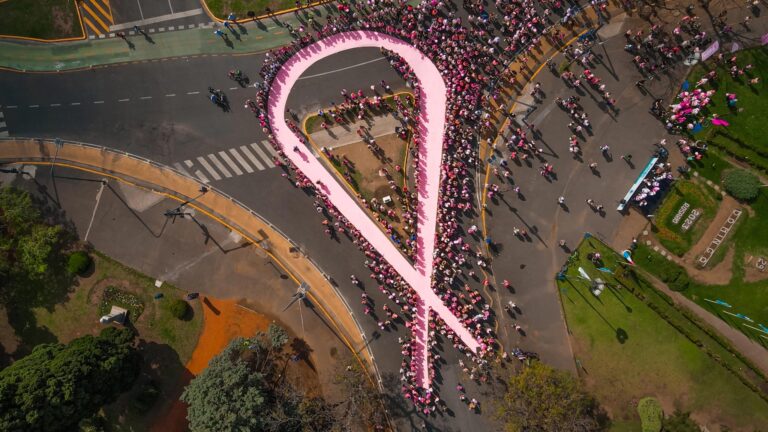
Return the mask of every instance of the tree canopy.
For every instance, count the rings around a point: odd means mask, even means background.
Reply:
[[[190,382],[180,399],[189,405],[187,417],[191,431],[278,431],[282,432],[327,431],[333,430],[336,424],[332,405],[328,405],[322,398],[307,396],[285,380],[284,370],[289,359],[283,348],[289,339],[287,333],[279,326],[271,325],[266,333],[260,333],[251,339],[236,338],[218,355],[211,360],[207,368]]]
[[[534,431],[587,432],[604,430],[608,419],[594,398],[581,389],[579,381],[567,372],[556,370],[538,361],[534,361],[517,374],[509,378],[506,392],[498,407],[498,416],[504,421],[506,429],[511,432]]]
[[[132,330],[107,327],[97,336],[88,335],[73,340],[68,344],[44,344],[36,346],[31,354],[15,362],[0,372],[0,430],[48,431],[73,430],[81,419],[91,416],[104,405],[113,402],[123,392],[130,388],[138,375],[141,359],[133,344],[134,334]]]

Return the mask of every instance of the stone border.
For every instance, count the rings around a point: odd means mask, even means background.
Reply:
[[[722,226],[707,248],[702,255],[697,258],[696,262],[702,267],[706,266],[716,251],[729,233],[732,227],[735,225],[743,211],[740,209],[734,209],[730,216]]]

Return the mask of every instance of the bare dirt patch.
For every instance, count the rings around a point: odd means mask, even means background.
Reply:
[[[58,6],[51,7],[52,24],[56,33],[61,34],[67,34],[71,33],[73,26],[74,22],[74,16],[67,10],[63,8]]]

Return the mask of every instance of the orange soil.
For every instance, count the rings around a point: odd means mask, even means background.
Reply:
[[[266,317],[238,306],[236,302],[231,300],[220,300],[204,296],[203,300],[204,321],[203,330],[199,338],[198,343],[186,367],[192,375],[198,374],[206,368],[209,361],[216,355],[234,338],[239,336],[250,337],[261,331],[266,330],[270,322]],[[176,400],[168,412],[153,425],[152,431],[159,432],[182,432],[188,430],[186,418],[187,410],[186,404]],[[186,383],[180,383],[180,390]]]

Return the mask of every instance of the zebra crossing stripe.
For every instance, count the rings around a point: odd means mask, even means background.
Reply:
[[[207,176],[206,176],[199,170],[195,170],[194,175],[201,181],[205,183],[209,183],[210,181]],[[186,160],[185,163],[190,170],[194,167],[194,163],[190,160]]]
[[[208,162],[207,160],[202,157],[197,157],[198,162],[208,171],[215,180],[221,180],[221,177],[213,168]]]
[[[188,176],[191,176],[189,172],[179,163],[174,163],[173,166],[179,171]]]
[[[219,156],[223,159],[225,163],[227,163],[230,167],[235,173],[235,175],[242,175],[243,171],[239,168],[229,156],[226,152],[222,151],[221,151],[217,153],[219,154]]]
[[[266,140],[265,140],[261,142],[262,146],[266,148],[269,153],[274,157],[279,158],[278,154],[270,143]]]
[[[255,165],[258,170],[262,170],[265,168],[262,164],[253,154],[246,146],[240,146],[240,149],[251,162]]]
[[[210,154],[206,157],[223,173],[225,177],[230,178],[232,177],[232,175],[221,162],[214,154]]]
[[[248,173],[254,173],[253,168],[250,167],[250,166],[244,159],[237,151],[235,148],[231,148],[233,149],[229,149],[229,151],[232,155],[243,167]]]
[[[254,150],[266,163],[268,167],[273,167],[275,166],[273,162],[257,144],[258,143],[252,143],[251,146]]]
[[[4,113],[0,111],[0,137],[7,137],[9,136],[9,132],[6,124],[4,120]]]

